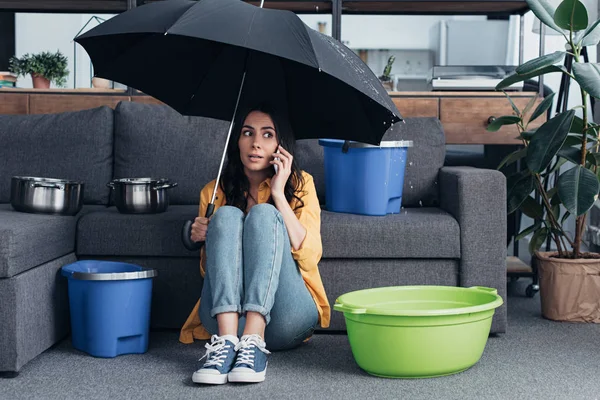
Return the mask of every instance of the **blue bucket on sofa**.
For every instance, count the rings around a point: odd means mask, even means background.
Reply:
[[[119,262],[88,260],[82,260],[62,267],[62,275],[68,278],[68,285],[73,347],[96,357],[115,357],[122,354],[143,353],[148,349],[152,280],[157,274],[156,270],[144,268],[138,265]]]
[[[408,147],[412,147],[412,141],[384,141],[378,146],[355,142],[346,142],[342,140],[326,139],[320,139],[319,143],[324,149],[325,182],[326,194],[326,207],[328,211],[378,216],[400,212]]]

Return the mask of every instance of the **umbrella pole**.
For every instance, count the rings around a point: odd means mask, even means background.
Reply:
[[[211,216],[214,210],[214,204],[219,184],[223,166],[229,143],[240,100],[245,80],[246,75],[246,71],[244,71],[237,98],[235,106],[234,111],[230,124],[226,140],[225,145],[221,159],[217,177],[211,200],[212,201],[208,204],[205,217],[207,218]]]
[[[240,100],[244,85],[246,74],[246,69],[244,72],[238,93],[238,94],[234,111],[229,128],[227,137],[219,168],[215,186],[212,194],[211,201],[208,205],[205,217],[208,218],[211,216],[214,210],[214,205],[222,171],[223,166],[229,143],[232,131]],[[261,0],[260,8],[263,8],[264,0]]]
[[[214,204],[224,162],[235,119],[245,80],[246,75],[246,71],[244,71],[232,119],[229,128],[219,168],[215,187],[212,195],[211,202],[207,205],[207,209],[205,214],[205,218],[210,218],[214,211]],[[184,223],[182,230],[182,242],[187,249],[191,251],[197,251],[202,247],[203,243],[193,242],[191,239],[191,231],[194,220],[189,220]]]

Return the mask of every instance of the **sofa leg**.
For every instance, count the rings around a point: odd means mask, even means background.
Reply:
[[[13,371],[0,371],[0,378],[9,379],[16,378],[19,374],[19,372]]]

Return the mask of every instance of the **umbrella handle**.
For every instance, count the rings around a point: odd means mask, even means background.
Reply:
[[[182,241],[185,248],[191,251],[197,251],[203,246],[204,242],[195,242],[191,240],[191,235],[192,225],[195,220],[189,220],[184,223],[182,230]],[[214,210],[214,204],[210,203],[207,207],[207,211],[206,212],[205,217],[208,218],[213,214]]]

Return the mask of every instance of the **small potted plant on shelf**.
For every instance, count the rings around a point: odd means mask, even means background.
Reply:
[[[387,64],[384,68],[383,73],[379,78],[382,83],[384,87],[387,91],[393,91],[394,87],[393,89],[394,83],[391,74],[392,66],[395,60],[395,56],[390,56],[387,62]]]
[[[10,60],[10,71],[19,76],[25,76],[31,74],[34,88],[49,88],[52,81],[57,87],[64,87],[66,82],[66,78],[69,74],[67,67],[67,57],[63,55],[59,50],[55,53],[47,52],[43,52],[35,54],[25,54],[21,57],[12,56]]]
[[[514,83],[551,73],[567,74],[568,79],[574,79],[580,86],[581,104],[554,116],[534,130],[528,125],[552,106],[554,94],[547,97],[533,110],[537,98],[534,98],[521,111],[508,96],[514,115],[499,117],[489,125],[488,131],[497,131],[502,125],[516,125],[523,147],[506,157],[499,167],[522,160],[523,167],[515,174],[507,177],[507,200],[509,213],[519,210],[533,219],[534,223],[518,234],[515,241],[532,234],[529,248],[539,269],[540,279],[540,292],[543,316],[551,320],[590,322],[600,323],[600,254],[584,251],[582,247],[587,213],[597,200],[600,188],[600,158],[599,125],[591,121],[589,96],[600,99],[600,64],[585,63],[581,54],[583,47],[597,45],[600,40],[600,21],[588,21],[587,8],[578,0],[563,0],[556,9],[546,0],[526,0],[531,10],[548,28],[556,31],[564,37],[567,50],[545,55],[520,65],[513,74],[499,83],[495,89],[502,90]],[[566,55],[573,58],[572,72],[562,65],[558,65]],[[555,251],[539,252],[540,247],[549,239],[554,245]],[[574,231],[570,231],[568,221],[571,216],[575,219]]]

